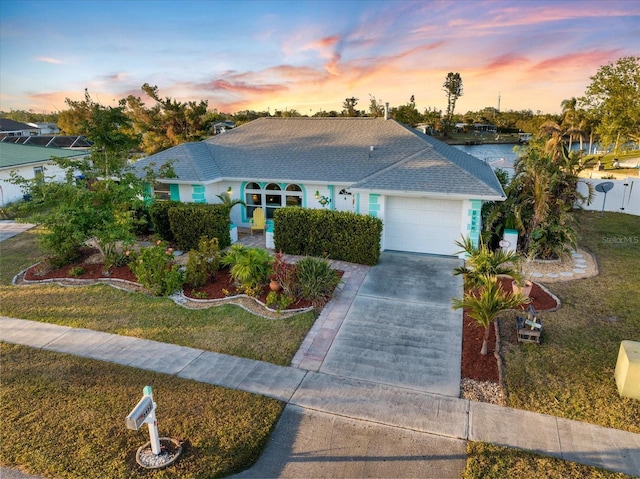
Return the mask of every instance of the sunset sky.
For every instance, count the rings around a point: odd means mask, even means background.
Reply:
[[[446,110],[446,97],[441,87],[448,72],[460,72],[465,89],[456,106],[456,112],[474,111],[490,106],[508,110],[530,109],[547,113],[559,113],[561,100],[582,95],[597,69],[624,56],[640,55],[640,4],[637,0],[581,1],[493,1],[471,0],[443,1],[360,0],[352,1],[151,1],[79,1],[38,1],[0,0],[0,110],[23,109],[46,113],[66,109],[65,98],[82,99],[86,87],[94,99],[106,105],[132,94],[146,100],[140,88],[145,82],[159,87],[160,94],[183,101],[208,99],[210,109],[231,113],[243,110],[297,110],[304,115],[323,110],[341,110],[345,97],[359,98],[358,109],[368,110],[370,95],[395,107],[405,103],[414,95],[419,112],[428,107]]]

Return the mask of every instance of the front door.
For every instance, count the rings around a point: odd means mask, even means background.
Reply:
[[[347,189],[342,188],[338,193],[335,198],[335,210],[342,211],[355,212],[355,196]]]

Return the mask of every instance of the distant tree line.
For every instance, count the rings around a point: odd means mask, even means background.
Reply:
[[[617,149],[629,142],[640,143],[640,57],[628,56],[601,67],[592,79],[583,96],[563,100],[561,114],[547,114],[529,109],[500,111],[492,107],[455,114],[455,104],[463,92],[461,73],[449,72],[442,86],[448,104],[444,112],[436,107],[427,107],[421,113],[417,108],[414,94],[406,104],[389,107],[389,117],[410,126],[425,125],[430,132],[445,132],[458,122],[470,125],[475,123],[496,125],[499,132],[527,132],[535,134],[542,128],[553,128],[558,135],[569,138],[569,142],[578,142],[586,149],[598,141],[602,147]],[[148,155],[184,142],[201,140],[213,134],[213,124],[223,121],[232,121],[236,126],[263,117],[362,117],[382,117],[385,113],[385,102],[370,94],[368,110],[358,109],[359,99],[354,96],[345,98],[340,110],[319,111],[311,115],[301,113],[294,109],[267,111],[244,110],[232,114],[210,109],[207,100],[182,102],[160,95],[158,87],[146,83],[140,88],[154,102],[149,106],[139,97],[132,95],[120,100],[117,109],[131,121],[121,127],[138,140],[136,148]],[[85,99],[81,101],[66,100],[67,109],[58,113],[40,114],[31,111],[15,110],[0,113],[3,117],[25,122],[55,122],[65,135],[86,135],[89,113],[96,105],[86,91]]]

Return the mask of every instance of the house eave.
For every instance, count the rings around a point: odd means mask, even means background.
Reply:
[[[504,201],[507,197],[498,195],[484,195],[464,194],[441,192],[412,191],[404,190],[387,190],[359,188],[355,188],[351,187],[351,192],[374,194],[379,194],[387,196],[399,196],[419,198],[449,199],[456,200],[467,200],[471,199],[487,201]]]

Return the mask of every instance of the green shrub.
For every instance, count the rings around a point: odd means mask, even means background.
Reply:
[[[74,267],[69,270],[69,275],[74,277],[78,277],[82,275],[86,272],[85,268],[78,266],[76,267]]]
[[[330,299],[335,289],[340,284],[341,279],[337,271],[333,270],[325,259],[308,257],[299,261],[296,265],[296,275],[299,285],[301,298],[307,300],[311,301],[316,311],[320,310]]]
[[[224,249],[231,244],[230,233],[229,229],[230,225],[228,210],[223,204],[174,203],[174,205],[167,210],[172,234],[178,247],[186,251],[196,249],[201,237],[218,238],[220,249]]]
[[[382,229],[382,222],[379,218],[347,212],[293,207],[278,208],[274,214],[274,239],[276,249],[292,254],[319,257],[324,257],[356,263],[370,265],[376,264],[379,258]]]
[[[214,279],[219,266],[220,259],[219,242],[217,238],[210,239],[204,237],[199,240],[197,251],[191,249],[186,267],[186,282],[194,286],[203,286],[208,279]]]
[[[138,254],[130,253],[131,259],[129,266],[136,277],[138,282],[144,286],[157,296],[168,296],[180,289],[184,281],[184,277],[179,265],[175,263],[172,249],[167,247],[166,243],[159,240],[156,244],[149,247],[141,249]]]
[[[180,204],[180,203],[172,201],[154,201],[149,208],[149,215],[156,234],[159,235],[162,239],[171,243],[176,242],[172,232],[168,214],[168,210],[173,207]]]
[[[249,295],[251,291],[256,290],[268,282],[269,277],[273,260],[267,251],[261,248],[250,248],[240,244],[232,245],[221,261],[223,265],[230,266],[230,274],[236,283],[246,291]]]
[[[295,299],[290,296],[286,294],[280,294],[274,291],[270,291],[267,296],[266,301],[266,305],[271,308],[274,309],[278,312],[288,307],[295,302]]]

